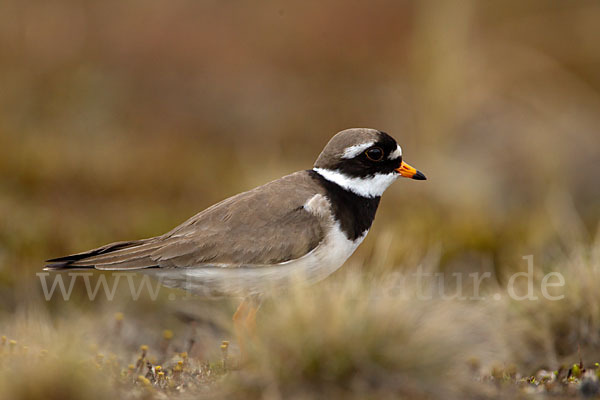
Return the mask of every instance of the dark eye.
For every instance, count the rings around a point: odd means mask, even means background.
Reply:
[[[383,159],[384,153],[382,149],[378,147],[372,147],[365,151],[367,158],[373,161],[380,161]]]

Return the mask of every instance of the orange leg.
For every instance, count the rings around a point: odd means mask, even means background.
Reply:
[[[240,350],[242,362],[247,360],[247,351],[248,337],[253,338],[255,337],[256,325],[256,316],[261,302],[258,296],[245,298],[236,311],[233,316],[234,329]]]
[[[237,309],[233,316],[234,329],[238,344],[239,345],[242,359],[246,359],[247,354],[246,350],[245,331],[245,321],[248,314],[248,310],[250,303],[248,299],[244,299]]]
[[[258,311],[259,307],[259,306],[255,304],[251,304],[248,311],[245,322],[246,331],[252,338],[255,337],[256,331],[256,315]]]

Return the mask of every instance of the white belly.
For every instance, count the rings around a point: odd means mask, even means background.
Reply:
[[[313,284],[325,278],[342,266],[346,260],[350,257],[365,237],[368,231],[354,241],[347,239],[338,224],[334,224],[331,228],[321,244],[303,257],[277,264],[266,266],[249,266],[241,267],[209,265],[192,268],[150,269],[142,271],[154,276],[165,286],[188,290],[194,294],[211,297],[220,295],[241,296],[264,293],[273,290],[280,290],[296,281],[303,284]]]

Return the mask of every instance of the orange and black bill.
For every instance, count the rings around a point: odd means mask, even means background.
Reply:
[[[427,179],[425,175],[421,172],[417,170],[413,167],[404,162],[401,162],[401,164],[399,168],[395,169],[396,173],[397,171],[401,176],[414,179],[417,180],[425,180]]]

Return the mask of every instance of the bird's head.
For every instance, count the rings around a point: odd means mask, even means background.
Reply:
[[[314,170],[326,179],[335,183],[347,190],[364,197],[378,197],[400,176],[420,180],[426,180],[425,175],[403,161],[401,148],[391,136],[384,132],[373,129],[361,128],[352,128],[337,133],[327,144],[317,159],[314,165]]]

